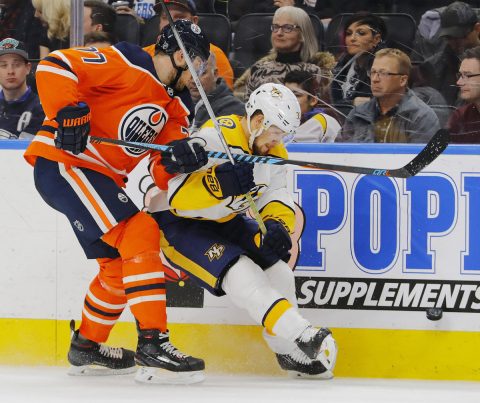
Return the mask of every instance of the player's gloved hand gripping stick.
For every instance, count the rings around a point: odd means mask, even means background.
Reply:
[[[57,133],[54,140],[56,147],[71,152],[76,155],[86,150],[88,139],[88,134],[90,131],[90,123],[91,117],[90,110],[87,104],[83,103],[77,104],[79,105],[67,106],[59,110],[55,119],[58,123]]]
[[[169,151],[162,151],[161,156],[161,162],[165,167],[166,172],[171,174],[178,173],[190,173],[196,171],[208,162],[208,157],[207,153],[203,147],[205,145],[205,141],[200,138],[184,138],[186,139],[175,140],[167,144]]]

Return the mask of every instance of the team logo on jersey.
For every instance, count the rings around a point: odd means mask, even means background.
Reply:
[[[118,193],[118,198],[122,203],[126,203],[128,202],[128,198],[125,194],[121,193]]]
[[[222,256],[225,250],[225,246],[220,244],[215,243],[215,244],[210,247],[205,253],[204,255],[208,257],[208,258],[211,263],[214,259],[219,260]]]
[[[145,143],[152,143],[167,121],[168,116],[165,110],[160,106],[153,104],[142,104],[134,107],[127,111],[121,120],[119,126],[119,139],[126,141],[140,142]],[[123,148],[125,153],[131,156],[139,156],[147,151],[132,147]]]
[[[84,227],[82,223],[78,220],[75,220],[73,223],[74,226],[81,232],[85,231],[84,230]]]
[[[234,120],[230,118],[224,117],[217,119],[218,124],[223,127],[227,128],[232,129],[236,127]]]

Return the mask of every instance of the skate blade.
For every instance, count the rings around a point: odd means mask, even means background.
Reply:
[[[91,365],[87,365],[83,366],[71,366],[68,371],[68,375],[73,376],[100,376],[121,375],[130,374],[136,371],[138,367],[134,366],[128,368],[118,369],[113,369],[101,366]]]
[[[338,349],[335,340],[332,335],[328,335],[323,341],[319,352],[316,359],[318,359],[327,370],[327,372],[333,371],[336,361]]]
[[[302,373],[296,371],[288,370],[287,373],[290,378],[299,379],[310,379],[315,380],[313,379],[319,380],[317,379],[325,380],[332,379],[334,376],[332,372],[328,370],[320,374],[314,374],[316,375]]]
[[[141,383],[164,384],[170,384],[174,385],[179,384],[185,385],[203,382],[205,379],[204,371],[177,372],[165,370],[166,369],[151,367],[146,367],[142,366],[137,371],[135,377],[135,381]]]

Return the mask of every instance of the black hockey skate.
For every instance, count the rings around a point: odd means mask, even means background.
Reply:
[[[309,358],[313,360],[319,360],[327,370],[333,370],[336,360],[337,350],[336,343],[332,336],[331,331],[327,328],[322,328],[318,329],[310,326],[305,329],[295,341],[298,348]]]
[[[163,333],[158,330],[150,330],[139,330],[139,336],[137,350],[135,356],[136,363],[141,367],[137,372],[135,380],[144,383],[156,383],[187,384],[201,382],[205,379],[204,371],[205,365],[204,360],[184,354],[169,342],[169,332]]]
[[[325,366],[318,360],[312,360],[306,356],[307,355],[297,348],[292,353],[286,354],[276,354],[277,360],[281,368],[287,372],[290,377],[297,378],[328,379],[333,378],[333,373],[325,368]]]
[[[73,334],[70,347],[68,354],[68,361],[72,366],[69,371],[69,375],[114,375],[133,373],[136,369],[133,351],[121,348],[113,348],[90,340],[83,337],[79,334],[79,330],[74,331],[75,323],[72,319],[71,326]]]

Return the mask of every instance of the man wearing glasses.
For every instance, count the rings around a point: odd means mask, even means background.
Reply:
[[[386,48],[377,52],[369,73],[373,98],[369,102],[354,107],[347,117],[341,132],[335,141],[340,142],[414,143],[425,143],[441,128],[435,112],[416,96],[407,86],[411,65],[410,58],[403,52],[397,49]]]
[[[457,84],[460,90],[460,98],[467,103],[454,112],[449,121],[448,126],[451,132],[451,143],[480,143],[480,114],[479,110],[480,104],[480,46],[464,51],[457,78]]]

